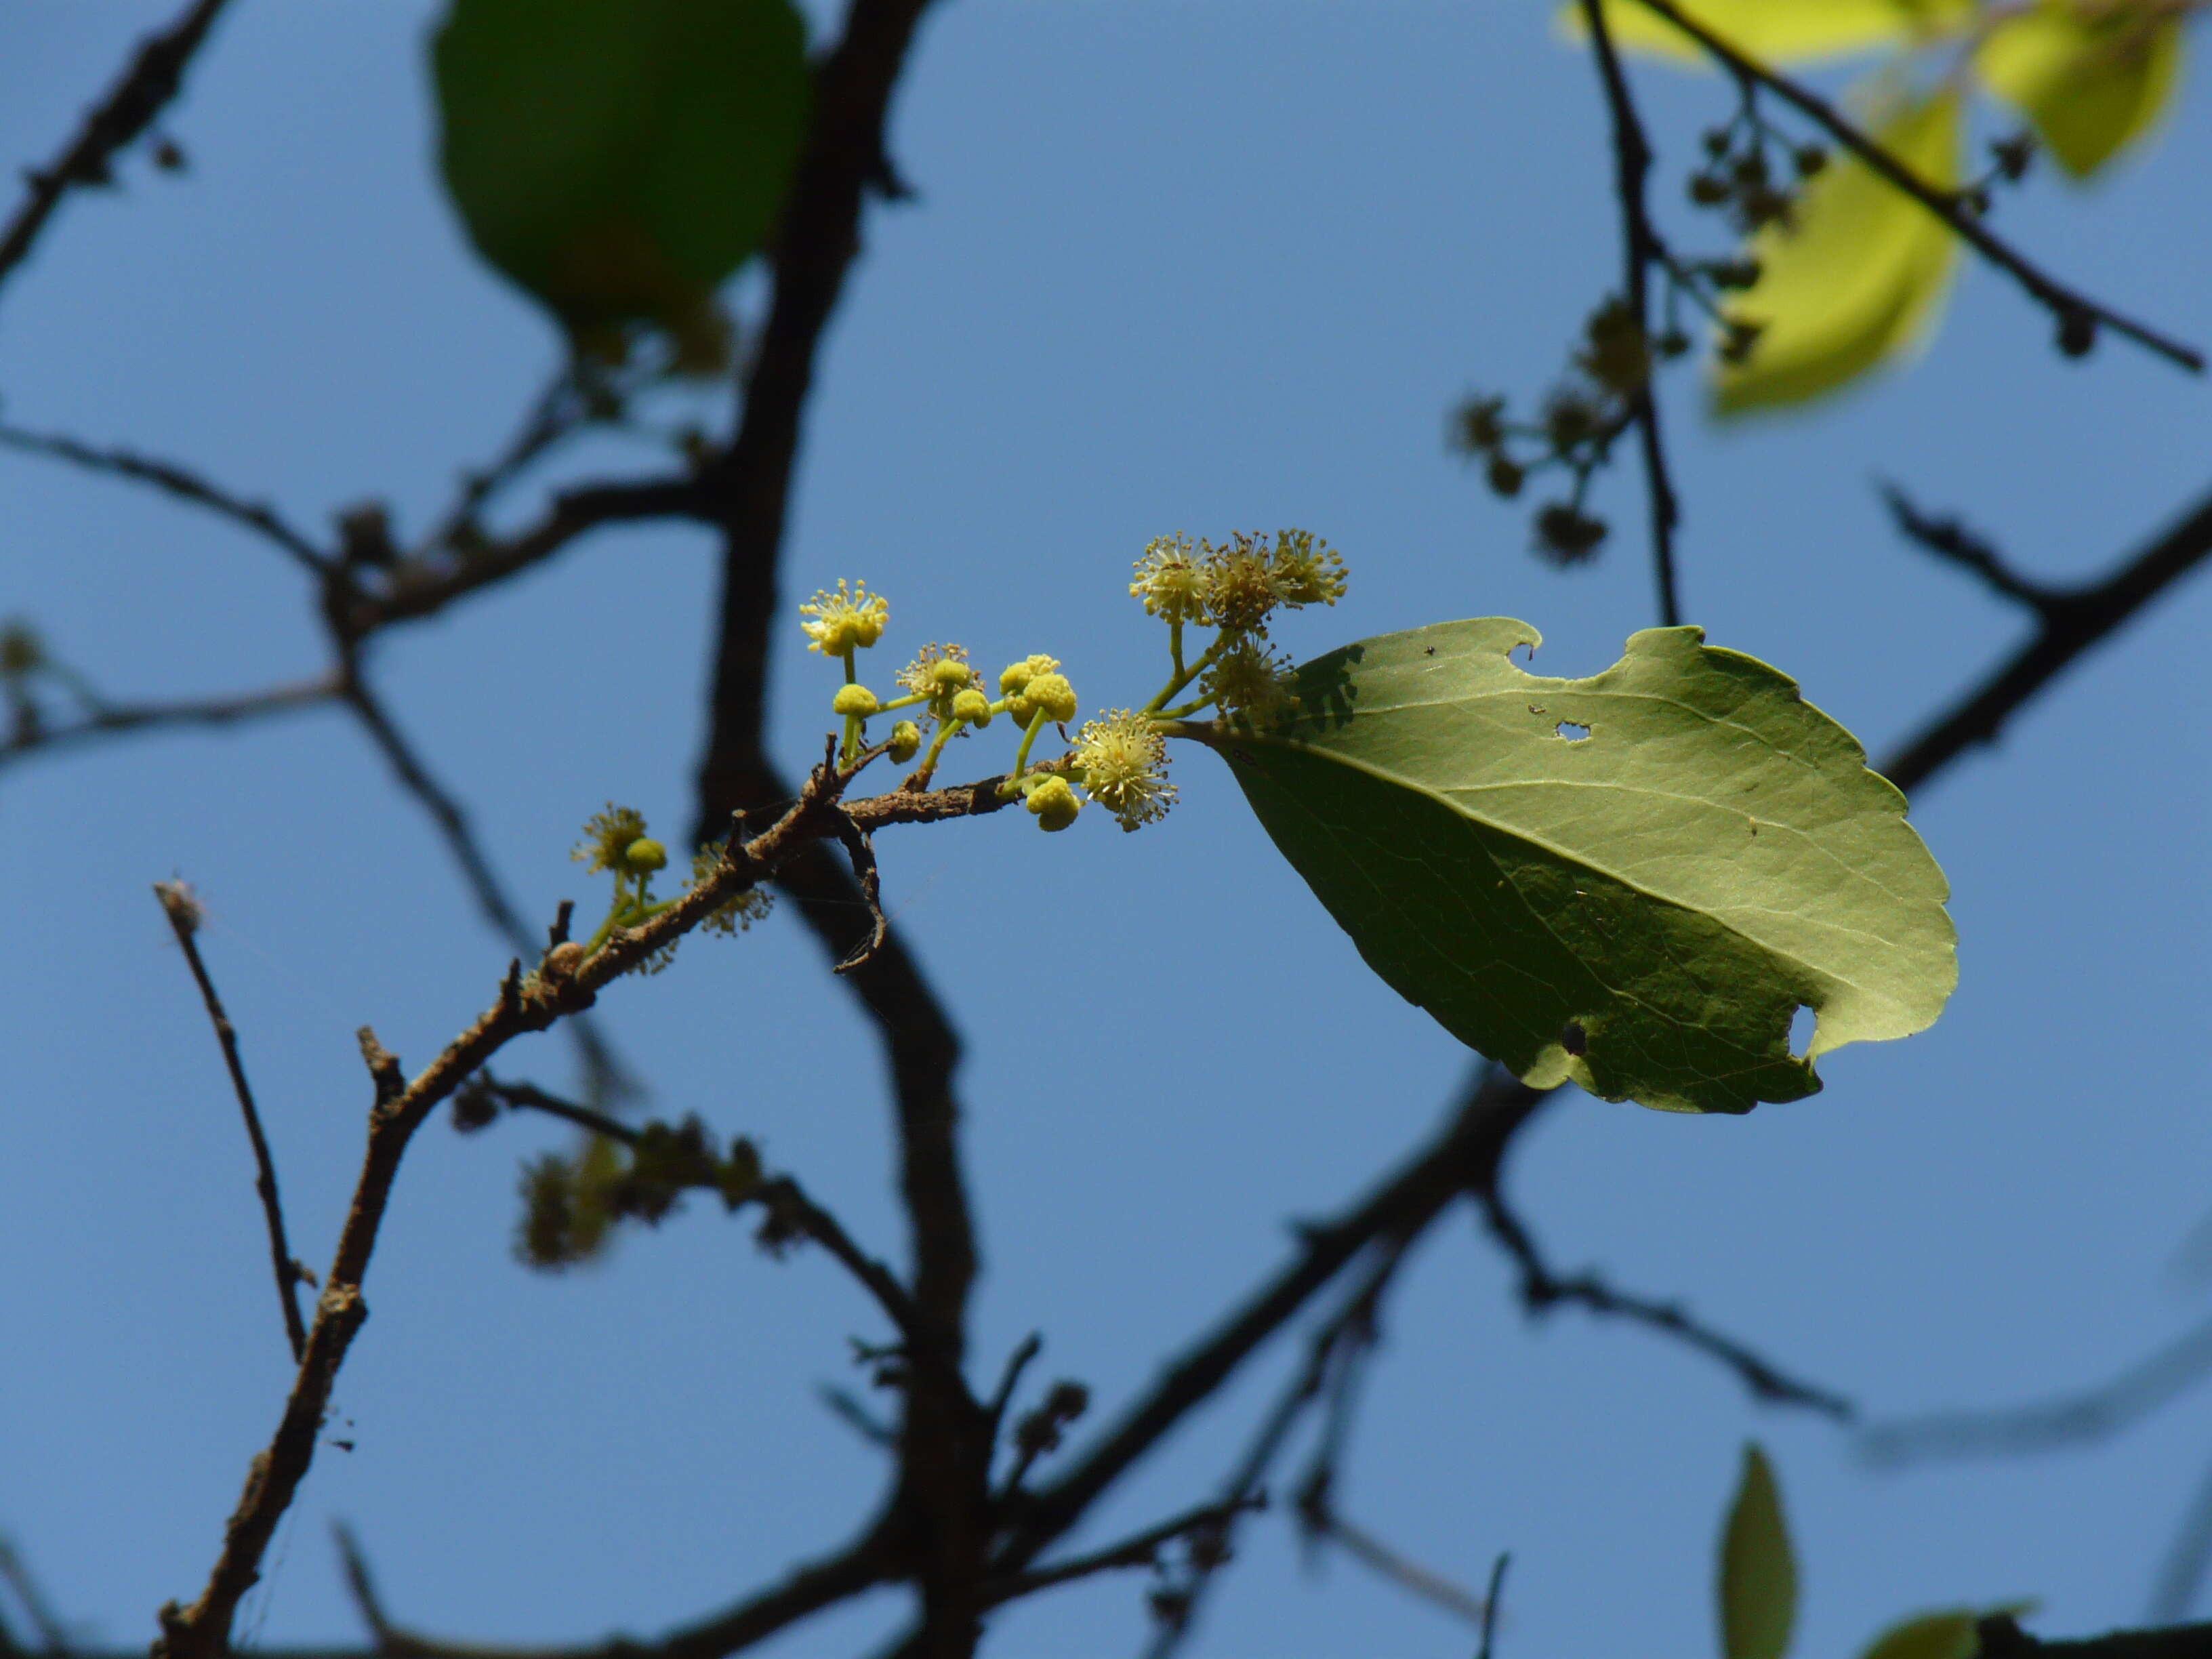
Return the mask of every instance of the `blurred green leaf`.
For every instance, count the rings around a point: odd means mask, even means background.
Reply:
[[[711,367],[725,349],[714,293],[772,231],[805,131],[811,88],[801,18],[784,0],[455,0],[433,46],[444,179],[476,247],[490,264],[549,307],[582,350],[618,359],[625,325],[650,322],[672,334],[686,367]]]
[[[1955,253],[1954,234],[1935,216],[1852,157],[1831,166],[1805,186],[1790,225],[1769,227],[1754,237],[1748,251],[1762,275],[1729,314],[1761,330],[1742,361],[1717,362],[1712,386],[1712,407],[1722,415],[1804,401],[1844,385],[1915,343],[1944,295]],[[1962,125],[1960,97],[1948,88],[1875,124],[1871,137],[1924,182],[1947,191],[1960,184]]]
[[[1976,57],[1976,68],[1992,90],[2021,112],[2069,176],[2086,179],[2148,129],[2168,103],[2179,77],[2182,18],[2164,5],[2079,6],[2069,0],[2046,0],[1994,27]]]
[[[1971,1610],[1954,1610],[1917,1616],[1892,1626],[1865,1650],[1862,1659],[1974,1659],[1979,1646],[1976,1630],[1978,1615]]]
[[[1540,1087],[1571,1079],[1597,1095],[1667,1109],[1738,1112],[1818,1091],[1812,1058],[1848,1042],[1903,1036],[1934,1021],[1957,975],[1943,876],[1905,819],[1903,796],[1868,769],[1856,740],[1803,699],[1794,682],[1753,658],[1704,646],[1694,627],[1638,632],[1617,665],[1586,680],[1534,677],[1508,655],[1540,637],[1523,623],[1496,618],[1450,623],[1367,640],[1321,657],[1297,672],[1297,711],[1259,730],[1224,725],[1188,728],[1222,753],[1267,830],[1381,977],[1465,1042]],[[1789,1050],[1791,1017],[1801,1004],[1819,1012],[1817,1030],[1803,1059]]]
[[[1781,1659],[1788,1648],[1796,1611],[1796,1571],[1773,1473],[1762,1450],[1753,1443],[1745,1448],[1742,1471],[1720,1544],[1718,1592],[1723,1659]]]
[[[1744,53],[1764,63],[1779,65],[1818,61],[1904,44],[1960,25],[1972,12],[1972,0],[1682,0],[1680,9]],[[1607,30],[1623,48],[1705,66],[1711,62],[1698,43],[1636,0],[1605,0]],[[1585,33],[1581,6],[1571,0],[1562,11],[1561,23],[1576,40]]]

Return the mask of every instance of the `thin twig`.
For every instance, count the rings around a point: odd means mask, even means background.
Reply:
[[[847,957],[835,964],[832,971],[842,975],[864,965],[885,945],[889,921],[882,908],[878,866],[869,833],[848,817],[842,820],[839,838],[848,854],[871,921],[870,931]]]
[[[1969,571],[1996,592],[2046,618],[2063,608],[2069,597],[2065,590],[2031,580],[2011,568],[1990,543],[1954,516],[1939,518],[1923,513],[1899,486],[1887,482],[1881,486],[1882,495],[1900,532],[1932,556]]]
[[[2139,613],[2167,588],[2197,568],[2212,551],[2212,494],[2206,495],[2170,528],[2103,580],[2066,591],[2031,640],[1974,690],[1932,721],[1877,769],[1908,792],[1970,748],[1996,740],[2009,717],[2093,647]]]
[[[1115,1545],[1046,1567],[1037,1568],[986,1584],[984,1595],[987,1605],[995,1606],[1102,1572],[1157,1565],[1161,1548],[1176,1539],[1201,1532],[1220,1531],[1239,1512],[1265,1509],[1265,1498],[1249,1495],[1233,1500],[1202,1504],[1146,1528]]]
[[[266,504],[246,501],[185,467],[121,448],[100,448],[63,434],[40,434],[0,423],[0,445],[20,452],[56,458],[88,471],[149,484],[169,495],[200,507],[266,539],[318,580],[327,576],[334,567],[327,555]]]
[[[1502,1589],[1511,1558],[1510,1552],[1501,1552],[1494,1562],[1483,1601],[1484,1610],[1480,1642],[1476,1659],[1493,1659],[1493,1639],[1502,1600]]]
[[[2201,1477],[2189,1507],[2162,1563],[2145,1617],[2153,1624],[2172,1624],[2185,1617],[2195,1603],[2212,1562],[2212,1469]]]
[[[124,72],[52,164],[28,174],[29,194],[0,235],[0,282],[26,258],[38,236],[69,189],[110,185],[112,158],[141,136],[179,90],[185,69],[227,0],[196,0],[173,25],[143,40]]]
[[[350,1596],[380,1654],[391,1650],[394,1629],[385,1612],[368,1565],[349,1527],[342,1520],[331,1521],[333,1541],[340,1557],[342,1573]]]
[[[1649,358],[1649,272],[1651,264],[1666,260],[1667,251],[1650,222],[1644,192],[1653,155],[1609,31],[1602,0],[1581,0],[1610,114],[1615,165],[1616,190],[1620,206],[1626,300]],[[1678,626],[1680,618],[1673,543],[1680,508],[1665,461],[1660,416],[1652,378],[1648,372],[1628,401],[1631,415],[1638,429],[1646,484],[1658,610],[1662,626]]]
[[[245,1071],[237,1036],[203,960],[195,936],[202,917],[199,905],[181,882],[155,883],[154,889],[200,992],[224,1059],[241,1113],[257,1168],[256,1188],[264,1216],[273,1269],[289,1343],[295,1366],[304,1358],[307,1330],[297,1299],[301,1270],[288,1243],[274,1162]]]
[[[1488,1619],[1488,1603],[1465,1587],[1413,1561],[1328,1507],[1308,1523],[1320,1534],[1384,1579],[1480,1629]]]
[[[1676,1305],[1618,1291],[1591,1273],[1559,1277],[1545,1262],[1528,1230],[1506,1203],[1494,1182],[1480,1194],[1489,1231],[1522,1269],[1522,1301],[1531,1316],[1543,1315],[1562,1303],[1575,1303],[1596,1314],[1625,1318],[1674,1338],[1709,1355],[1735,1372],[1754,1397],[1769,1403],[1804,1407],[1844,1423],[1851,1421],[1856,1410],[1850,1401],[1834,1393],[1790,1376],[1746,1346],[1702,1324]]]
[[[467,474],[454,503],[428,533],[417,552],[417,560],[427,560],[452,547],[474,526],[482,510],[501,491],[585,422],[587,406],[579,390],[574,366],[565,361],[531,404],[521,424],[504,450],[488,465]]]
[[[106,705],[83,718],[62,726],[19,732],[0,744],[0,766],[40,753],[80,745],[96,739],[146,729],[225,726],[267,715],[300,711],[339,700],[342,687],[337,676],[326,675],[248,693],[212,698]]]
[[[894,1428],[872,1414],[852,1392],[834,1383],[822,1382],[816,1384],[816,1395],[833,1413],[848,1425],[868,1443],[880,1449],[895,1449],[898,1440]]]
[[[1741,81],[1757,83],[1799,110],[1890,185],[1919,204],[1990,263],[2010,275],[2033,299],[2048,309],[2059,325],[2062,341],[2070,343],[2100,325],[2111,328],[2194,374],[2205,368],[2203,354],[2057,282],[1995,234],[1956,192],[1927,183],[1822,98],[1801,83],[1745,55],[1669,0],[1637,0],[1638,3],[1693,41]]]
[[[1887,1466],[1942,1459],[2038,1452],[2106,1437],[2132,1425],[2212,1373],[2212,1319],[2207,1320],[2106,1383],[2081,1393],[2035,1405],[2003,1410],[1949,1412],[1872,1425],[1861,1436],[1860,1450],[1871,1462]]]

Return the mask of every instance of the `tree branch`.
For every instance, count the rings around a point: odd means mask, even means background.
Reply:
[[[1805,1407],[1847,1424],[1856,1415],[1852,1402],[1834,1393],[1791,1377],[1747,1346],[1700,1323],[1678,1306],[1615,1291],[1593,1273],[1559,1277],[1546,1264],[1527,1229],[1508,1206],[1494,1180],[1480,1195],[1489,1231],[1522,1270],[1521,1298],[1531,1316],[1543,1315],[1562,1303],[1577,1303],[1596,1315],[1626,1318],[1674,1338],[1709,1355],[1735,1372],[1754,1397],[1769,1403]]]
[[[185,467],[118,447],[101,449],[63,434],[37,433],[0,423],[0,447],[59,459],[82,469],[148,485],[207,510],[268,540],[311,574],[320,580],[331,574],[335,564],[326,554],[265,503],[247,501]]]
[[[201,919],[199,906],[181,882],[155,883],[154,889],[203,998],[238,1100],[257,1169],[256,1189],[264,1212],[275,1279],[289,1343],[295,1367],[304,1359],[306,1331],[297,1297],[301,1267],[289,1251],[273,1159],[244,1068],[237,1036],[198,949],[195,935]]]
[[[2084,654],[2130,620],[2212,553],[2212,495],[2206,495],[2169,529],[2103,580],[2055,594],[2034,637],[1952,709],[1938,716],[1878,769],[1901,789],[1911,790],[1969,748],[1996,740],[2009,717]]]
[[[1974,574],[1990,590],[2046,619],[2063,608],[2068,597],[2064,590],[2034,581],[2011,568],[1992,545],[1955,517],[1937,518],[1922,512],[1899,485],[1884,483],[1880,489],[1899,532],[1931,555]]]
[[[1648,354],[1650,337],[1648,275],[1650,264],[1666,259],[1666,251],[1650,219],[1644,191],[1653,156],[1613,42],[1601,0],[1579,0],[1589,33],[1609,111],[1622,228],[1625,298]],[[1674,627],[1680,620],[1672,536],[1679,520],[1679,505],[1665,462],[1659,412],[1649,370],[1629,401],[1630,416],[1638,427],[1646,483],[1658,611],[1662,626]]]
[[[1182,1536],[1223,1528],[1237,1512],[1264,1508],[1264,1499],[1248,1498],[1198,1506],[1143,1530],[1117,1544],[1083,1556],[989,1583],[984,1590],[987,1605],[995,1606],[1104,1571],[1158,1565],[1160,1548]]]
[[[25,258],[46,224],[69,189],[110,185],[112,156],[137,139],[179,90],[185,71],[226,0],[196,0],[173,25],[143,40],[127,69],[49,167],[28,174],[29,194],[0,235],[0,283]]]
[[[16,732],[0,745],[0,768],[35,753],[78,745],[100,738],[152,728],[228,725],[267,715],[314,708],[340,699],[341,689],[337,676],[326,675],[247,693],[222,697],[108,705],[67,726]]]
[[[1990,230],[1955,192],[1928,184],[1812,90],[1739,52],[1670,0],[1637,0],[1638,3],[1693,41],[1740,81],[1762,86],[1811,119],[1885,181],[1917,202],[1991,264],[2012,276],[2027,295],[2051,312],[2058,326],[2062,348],[2076,356],[2087,349],[2098,326],[2109,327],[2192,373],[2203,371],[2206,360],[2197,351],[2056,281]]]

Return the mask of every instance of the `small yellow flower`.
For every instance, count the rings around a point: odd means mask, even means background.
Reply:
[[[604,811],[590,818],[584,826],[586,840],[572,851],[572,859],[586,863],[589,872],[623,872],[625,856],[632,843],[644,836],[647,824],[641,814],[629,807],[617,807],[611,801]]]
[[[704,931],[732,936],[749,928],[752,922],[764,918],[772,909],[773,896],[768,890],[757,887],[745,890],[710,914],[701,925]],[[721,854],[714,847],[702,847],[693,855],[692,884],[696,885],[715,872],[720,863]]]
[[[858,684],[848,684],[840,688],[833,698],[833,711],[840,716],[857,716],[864,719],[878,712],[880,705],[874,693],[867,687]]]
[[[1249,639],[1240,639],[1201,676],[1201,695],[1218,706],[1224,716],[1241,714],[1264,720],[1295,701],[1287,676],[1289,662]]]
[[[909,720],[902,720],[894,724],[889,742],[888,753],[894,763],[903,764],[913,758],[921,745],[921,733],[918,723]]]
[[[1037,675],[1026,684],[1019,695],[1009,702],[1009,712],[1020,711],[1021,723],[1025,726],[1038,710],[1042,709],[1048,721],[1065,721],[1073,717],[1079,704],[1071,682],[1062,674],[1053,672]]]
[[[1135,565],[1136,580],[1130,585],[1130,594],[1142,601],[1146,612],[1168,622],[1211,623],[1207,580],[1187,534],[1154,538]]]
[[[1176,798],[1176,787],[1165,778],[1167,762],[1164,740],[1146,716],[1119,709],[1084,726],[1073,760],[1085,792],[1118,817],[1126,831],[1164,817]]]
[[[1316,604],[1334,605],[1346,590],[1346,576],[1340,556],[1307,531],[1285,530],[1279,533],[1272,562],[1274,588],[1283,603],[1294,608]]]
[[[989,701],[982,692],[971,687],[959,691],[952,700],[951,713],[953,718],[981,728],[988,726],[993,718]]]
[[[1206,605],[1215,623],[1226,632],[1250,631],[1266,637],[1266,619],[1283,598],[1278,591],[1271,551],[1262,537],[1245,532],[1235,532],[1229,545],[1219,547],[1204,544]]]
[[[801,624],[810,641],[809,649],[832,657],[845,657],[856,648],[872,647],[878,641],[888,623],[888,600],[880,594],[869,594],[865,580],[848,594],[847,580],[839,579],[835,592],[817,591],[811,602],[799,605],[800,615],[812,619]]]
[[[929,710],[940,722],[951,719],[952,702],[958,693],[972,685],[975,677],[964,648],[957,645],[940,647],[933,642],[923,647],[896,678],[904,689],[927,699]]]
[[[1055,775],[1047,778],[1029,792],[1026,803],[1028,810],[1037,817],[1041,829],[1051,833],[1068,828],[1079,815],[1081,804],[1064,778]]]

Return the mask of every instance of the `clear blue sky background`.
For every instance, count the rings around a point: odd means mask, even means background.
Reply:
[[[894,599],[893,649],[956,637],[991,660],[1048,648],[1090,703],[1129,702],[1158,678],[1156,629],[1121,597],[1128,562],[1152,534],[1306,525],[1353,561],[1350,599],[1286,631],[1303,652],[1463,615],[1517,615],[1548,637],[1540,668],[1587,672],[1652,619],[1640,540],[1625,532],[1595,568],[1571,575],[1524,553],[1526,528],[1442,452],[1443,410],[1471,385],[1534,396],[1618,266],[1599,105],[1540,3],[957,0],[928,23],[893,125],[915,205],[873,213],[830,343],[797,492],[787,591],[864,574]],[[419,1064],[487,1000],[507,951],[357,731],[335,713],[210,738],[162,737],[11,769],[0,780],[0,1522],[86,1638],[133,1645],[202,1580],[289,1378],[235,1110],[204,1021],[148,887],[180,872],[205,893],[206,947],[270,1121],[298,1248],[325,1260],[357,1160],[368,1093],[350,1035],[368,1022]],[[1824,1062],[1826,1091],[1742,1120],[1666,1117],[1577,1097],[1521,1149],[1514,1184],[1565,1265],[1601,1263],[1625,1285],[1691,1304],[1875,1413],[2014,1401],[2092,1382],[2203,1311],[2170,1258],[2206,1208],[2206,581],[2200,578],[1913,803],[1950,876],[1961,939],[1961,986],[1932,1032]],[[1048,841],[1018,817],[884,836],[897,916],[971,1037],[967,1145],[988,1265],[975,1320],[985,1372],[1028,1330],[1109,1409],[1288,1247],[1285,1223],[1333,1207],[1421,1134],[1467,1057],[1376,981],[1271,850],[1224,771],[1181,762],[1183,805],[1134,836],[1091,821]],[[453,1637],[526,1641],[652,1632],[839,1540],[877,1496],[878,1457],[817,1403],[872,1312],[820,1255],[765,1261],[719,1215],[630,1237],[604,1267],[535,1277],[513,1261],[517,1164],[561,1138],[508,1122],[468,1141],[435,1124],[417,1141],[368,1287],[374,1314],[338,1391],[349,1454],[326,1449],[273,1553],[242,1633],[265,1644],[358,1637],[324,1532],[358,1527],[396,1613]],[[550,330],[478,266],[431,168],[423,43],[430,8],[398,0],[241,1],[194,68],[180,180],[132,162],[122,191],[73,200],[0,305],[0,392],[10,418],[183,459],[316,525],[368,497],[406,532],[503,438],[555,350]],[[2155,1565],[2212,1453],[2212,1394],[2110,1444],[2013,1463],[1872,1474],[1825,1423],[1762,1412],[1713,1365],[1638,1331],[1567,1315],[1531,1331],[1470,1222],[1427,1240],[1393,1309],[1341,1495],[1345,1512],[1439,1570],[1474,1580],[1515,1552],[1503,1653],[1711,1653],[1711,1543],[1741,1442],[1773,1449],[1805,1562],[1802,1655],[1844,1654],[1902,1612],[1935,1603],[2043,1597],[2042,1629],[2081,1632],[2140,1617]],[[1668,383],[1685,499],[1684,595],[1716,641],[1770,659],[1879,753],[2021,636],[2021,618],[1899,545],[1869,483],[1890,476],[1968,514],[2033,572],[2086,575],[2136,544],[2206,484],[2212,388],[2109,343],[2085,365],[2003,280],[1971,268],[1918,366],[1805,417],[1716,432],[1685,375]],[[599,902],[567,856],[577,824],[611,796],[681,825],[698,740],[714,551],[703,535],[661,528],[603,535],[489,598],[386,641],[376,667],[533,916]],[[318,634],[296,574],[266,547],[129,488],[0,456],[0,599],[113,696],[231,690],[319,666]],[[668,1113],[751,1133],[859,1234],[899,1249],[876,1052],[811,942],[785,917],[602,1005]],[[2199,343],[2212,339],[2211,105],[2193,79],[2157,152],[2085,195],[2045,174],[2007,198],[1999,222],[2056,269]],[[1465,1655],[1468,1634],[1341,1559],[1303,1572],[1279,1514],[1247,1532],[1199,1650],[1234,1659]],[[0,18],[0,158],[41,160],[165,4],[20,0]],[[1192,1423],[1084,1535],[1102,1540],[1210,1492],[1294,1356],[1288,1344]],[[1133,1651],[1143,1581],[1102,1578],[1000,1621],[997,1651],[1070,1659]],[[775,734],[795,768],[816,751],[830,678],[778,633]],[[1638,82],[1678,179],[1701,123],[1725,112],[1712,80],[1647,70]],[[779,1656],[860,1652],[901,1616],[889,1593],[787,1637]],[[658,464],[635,441],[599,440],[560,469],[573,477]],[[507,1068],[566,1081],[567,1048],[526,1046]],[[1601,508],[1632,526],[1632,476],[1609,481]]]

